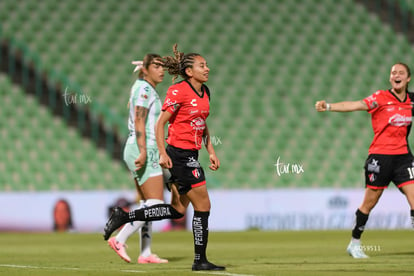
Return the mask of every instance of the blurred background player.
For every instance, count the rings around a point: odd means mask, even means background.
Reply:
[[[55,204],[53,212],[54,224],[54,231],[59,232],[73,231],[74,229],[73,225],[71,209],[68,201],[64,199],[59,199]]]
[[[161,111],[161,102],[155,89],[157,85],[163,81],[164,73],[161,56],[154,54],[147,54],[142,61],[133,62],[136,67],[134,72],[138,71],[138,78],[132,86],[129,102],[129,115],[128,126],[130,133],[125,146],[124,153],[124,160],[133,176],[135,184],[141,199],[141,203],[140,207],[150,206],[156,204],[163,203],[163,179],[162,170],[159,164],[159,154],[156,143],[154,130],[156,121]],[[152,226],[151,222],[136,221],[128,223],[124,226],[116,236],[107,241],[110,246],[125,262],[130,262],[131,260],[126,251],[126,241],[135,231],[140,230],[140,239],[141,253],[138,259],[138,263],[167,263],[168,260],[160,258],[151,252]]]
[[[365,178],[366,184],[364,200],[356,212],[356,221],[352,233],[352,238],[347,248],[347,252],[354,258],[368,258],[361,245],[360,240],[370,213],[377,203],[383,192],[388,186],[391,181],[398,187],[406,197],[411,208],[410,215],[414,224],[414,184],[414,164],[414,160],[408,144],[408,137],[412,123],[413,112],[414,94],[407,91],[411,77],[410,68],[405,63],[397,63],[392,66],[389,78],[392,88],[387,90],[379,90],[365,99],[358,101],[347,101],[335,103],[326,103],[326,101],[318,101],[315,105],[316,110],[320,112],[329,111],[341,112],[360,111],[367,111],[371,114],[374,137],[369,149],[369,155],[365,163]]]
[[[210,163],[209,168],[214,171],[221,166],[211,142],[206,120],[209,114],[210,106],[210,95],[208,87],[204,84],[208,79],[210,70],[205,59],[200,55],[196,53],[185,54],[177,51],[176,43],[173,48],[174,56],[164,57],[164,66],[173,77],[181,76],[184,80],[170,86],[167,92],[166,98],[162,107],[162,111],[156,125],[156,135],[157,143],[160,153],[160,163],[163,168],[168,168],[171,173],[171,182],[172,200],[171,205],[165,204],[160,204],[126,213],[119,208],[115,209],[105,228],[105,240],[109,237],[113,231],[126,222],[138,220],[157,220],[171,218],[182,218],[190,202],[194,209],[192,226],[194,243],[194,261],[191,270],[225,270],[225,267],[215,265],[207,260],[206,251],[208,240],[208,223],[211,206],[209,195],[207,190],[204,172],[198,160],[199,151],[204,143],[209,155]],[[165,145],[164,126],[169,122],[168,130],[167,149]]]

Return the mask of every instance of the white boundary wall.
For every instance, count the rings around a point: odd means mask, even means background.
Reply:
[[[215,190],[209,191],[212,204],[209,229],[213,231],[240,231],[254,228],[264,230],[308,230],[331,229],[352,229],[355,211],[362,201],[364,189],[285,189],[263,190]],[[101,232],[107,219],[108,209],[118,198],[123,197],[133,201],[136,191],[92,191],[28,192],[0,192],[0,231],[51,231],[53,227],[53,207],[56,201],[61,198],[68,200],[71,206],[74,226],[78,232]],[[384,191],[379,203],[371,213],[366,229],[403,229],[410,228],[409,206],[404,195],[393,187]],[[153,224],[154,231],[160,231],[167,225],[169,221],[158,221]],[[187,219],[187,228],[191,229],[192,208],[189,208]],[[170,193],[166,192],[166,201],[169,202]]]

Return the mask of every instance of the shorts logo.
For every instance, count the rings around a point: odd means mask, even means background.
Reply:
[[[378,165],[379,160],[372,159],[372,160],[367,166],[367,170],[370,172],[379,173],[380,171],[380,165]]]
[[[194,169],[192,172],[192,173],[194,176],[194,177],[198,179],[200,177],[200,173],[198,169]]]
[[[373,173],[372,173],[368,175],[370,182],[373,183],[376,179],[376,175]]]
[[[198,168],[200,167],[200,163],[193,157],[189,157],[188,162],[186,164],[187,167]]]

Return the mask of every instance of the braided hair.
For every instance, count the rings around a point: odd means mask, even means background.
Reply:
[[[163,65],[167,70],[170,75],[174,75],[172,81],[174,82],[178,76],[181,76],[184,80],[188,80],[189,76],[187,75],[186,70],[188,68],[192,68],[193,65],[196,57],[201,55],[197,53],[191,53],[185,54],[182,52],[177,51],[177,46],[176,42],[173,46],[173,50],[174,56],[164,56],[163,59]]]

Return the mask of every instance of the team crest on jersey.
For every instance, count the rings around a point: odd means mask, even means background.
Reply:
[[[200,177],[200,173],[198,169],[194,169],[192,172],[192,173],[194,176],[194,177],[198,179]]]

